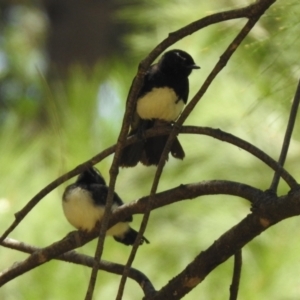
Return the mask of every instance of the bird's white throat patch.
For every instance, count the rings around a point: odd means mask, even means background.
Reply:
[[[149,92],[139,99],[137,103],[137,112],[139,116],[143,119],[159,119],[169,121],[175,121],[180,114],[184,106],[184,103],[182,99],[179,99],[173,89],[165,87],[163,88],[153,88],[153,90]]]
[[[89,191],[86,190],[79,187],[76,187],[68,192],[62,202],[63,206],[63,210],[66,217],[70,224],[76,228],[82,230],[91,231],[95,226],[97,222],[101,220],[104,214],[104,206],[95,205],[95,204]],[[130,228],[127,222],[120,222],[108,230],[106,234],[108,235],[121,236]],[[112,211],[118,207],[117,205],[113,204]]]

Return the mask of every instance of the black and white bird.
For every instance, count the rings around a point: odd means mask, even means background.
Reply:
[[[69,223],[79,230],[86,231],[90,231],[94,229],[96,225],[102,218],[104,214],[108,189],[105,181],[100,172],[95,167],[89,168],[79,175],[75,183],[68,186],[64,191],[62,204],[64,213]],[[128,225],[132,220],[132,216],[128,217],[128,218],[108,229],[106,235],[110,235],[113,236],[115,240],[126,245],[132,245],[135,241],[138,233]],[[118,195],[114,193],[112,208],[112,211],[124,204]],[[150,242],[144,237],[140,240],[140,244]]]
[[[189,84],[188,77],[191,73],[193,69],[199,69],[200,67],[196,65],[192,57],[187,52],[176,49],[167,52],[161,57],[157,64],[151,66],[145,76],[143,85],[137,99],[134,115],[132,119],[129,136],[138,134],[139,138],[138,142],[127,146],[123,149],[120,161],[120,166],[125,167],[134,167],[139,161],[145,165],[158,165],[163,150],[168,139],[168,135],[143,139],[142,134],[145,130],[158,126],[172,126],[172,123],[178,118],[187,102],[189,91]],[[183,159],[185,155],[184,151],[178,139],[176,137],[170,150],[173,157]]]

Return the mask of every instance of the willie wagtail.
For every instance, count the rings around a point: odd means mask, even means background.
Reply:
[[[75,183],[68,186],[65,190],[62,201],[64,214],[71,225],[80,230],[85,231],[91,231],[95,227],[97,222],[101,220],[104,214],[107,195],[108,193],[108,188],[100,172],[95,167],[89,168],[79,175]],[[128,218],[108,229],[106,234],[113,236],[115,240],[126,245],[133,245],[138,233],[127,224],[132,221],[132,216],[128,217]],[[112,208],[112,211],[124,204],[118,195],[114,193]],[[150,242],[144,237],[140,240],[140,244]]]
[[[127,146],[123,149],[120,161],[120,166],[125,167],[134,167],[139,161],[146,165],[158,165],[163,150],[168,139],[168,135],[143,139],[142,135],[143,131],[158,126],[170,126],[179,116],[183,108],[187,101],[189,92],[189,84],[188,77],[191,73],[193,69],[199,69],[200,67],[196,65],[192,57],[184,51],[175,49],[167,52],[160,58],[157,64],[153,64],[147,72],[144,79],[144,83],[139,93],[133,118],[131,124],[131,129],[128,136],[138,134],[140,138],[136,143]],[[176,137],[170,150],[172,156],[179,159],[183,159],[185,155],[183,148]]]

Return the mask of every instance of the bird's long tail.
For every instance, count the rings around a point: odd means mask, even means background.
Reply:
[[[138,232],[133,229],[130,226],[128,230],[121,236],[114,236],[114,239],[117,241],[126,245],[133,245],[137,237]],[[139,243],[142,244],[145,242],[146,244],[150,243],[149,240],[144,237],[143,236]]]
[[[168,134],[163,136],[159,136],[151,138],[148,138],[145,143],[143,155],[142,154],[141,161],[142,163],[147,166],[154,165],[158,165],[159,162],[168,138]],[[184,159],[185,155],[184,151],[177,137],[176,137],[174,141],[170,150],[172,156],[179,159]],[[168,155],[166,159],[167,161],[168,159]]]
[[[136,142],[136,143],[126,146],[122,151],[122,152],[119,165],[122,167],[132,167],[136,166],[141,159],[144,147],[145,141],[141,139]]]
[[[132,167],[136,166],[141,159],[143,154],[144,146],[145,144],[144,131],[152,127],[154,123],[153,121],[149,120],[143,120],[139,119],[137,124],[130,131],[128,136],[137,135],[138,139],[136,143],[126,146],[122,151],[119,165],[122,167]]]
[[[158,136],[145,139],[143,136],[143,132],[148,129],[155,127],[159,127],[164,126],[168,127],[172,126],[170,123],[162,120],[140,120],[140,124],[139,127],[130,131],[129,136],[136,134],[139,137],[137,142],[133,144],[126,146],[122,151],[120,162],[120,167],[134,167],[140,162],[147,166],[154,165],[158,165],[160,159],[168,138],[168,135]],[[173,142],[170,152],[173,157],[179,159],[183,159],[185,155],[184,151],[177,137],[176,137]],[[168,161],[168,155],[166,159]]]

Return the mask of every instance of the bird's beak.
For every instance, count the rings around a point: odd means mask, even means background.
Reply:
[[[192,65],[190,65],[189,68],[192,69],[200,69],[200,67],[198,65],[194,64]]]

